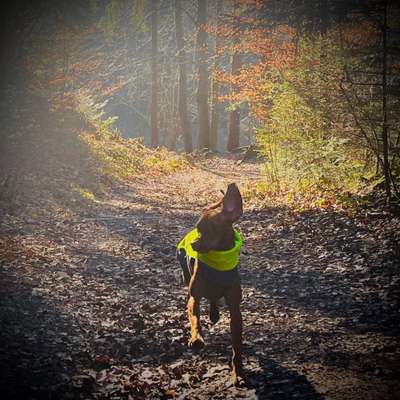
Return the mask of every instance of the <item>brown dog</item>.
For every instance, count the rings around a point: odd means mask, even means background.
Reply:
[[[217,323],[219,316],[217,301],[224,296],[230,312],[230,322],[233,352],[232,359],[232,377],[235,385],[238,381],[238,377],[243,376],[242,365],[242,318],[240,308],[242,293],[237,264],[242,240],[240,234],[234,230],[232,224],[239,219],[243,212],[241,195],[236,184],[232,183],[228,188],[223,198],[217,203],[205,209],[196,225],[197,230],[192,231],[178,244],[178,258],[183,269],[185,281],[189,284],[189,298],[187,306],[189,320],[191,328],[189,346],[195,350],[201,349],[205,344],[201,334],[200,315],[200,300],[204,297],[210,301],[210,318],[213,323]]]

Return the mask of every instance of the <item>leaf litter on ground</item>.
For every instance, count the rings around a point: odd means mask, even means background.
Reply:
[[[203,322],[207,346],[201,354],[194,355],[187,349],[188,325],[186,314],[186,289],[180,283],[178,266],[175,260],[175,246],[180,237],[193,226],[203,207],[210,202],[218,199],[220,191],[233,179],[242,184],[258,174],[258,164],[236,164],[233,160],[216,158],[202,161],[200,166],[147,182],[143,181],[118,186],[92,204],[80,204],[74,211],[54,213],[52,217],[22,218],[7,213],[1,226],[0,307],[0,364],[3,372],[0,376],[0,384],[6,397],[122,399],[174,398],[201,399],[257,398],[264,399],[391,399],[391,393],[399,393],[399,262],[398,251],[400,220],[394,217],[376,218],[368,213],[351,218],[344,213],[330,210],[298,212],[282,207],[252,208],[246,211],[239,225],[245,237],[245,246],[240,265],[243,286],[244,360],[250,383],[245,388],[230,385],[228,363],[230,355],[229,317],[223,301],[221,321],[213,327],[207,319],[207,305],[203,305]]]

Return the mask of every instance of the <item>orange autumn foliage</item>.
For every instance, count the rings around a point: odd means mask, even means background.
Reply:
[[[250,108],[250,113],[260,121],[266,120],[268,113],[268,104],[265,98],[265,90],[263,90],[263,82],[267,71],[283,71],[292,66],[295,59],[294,30],[286,26],[280,26],[273,28],[260,27],[257,19],[246,16],[233,18],[226,18],[225,23],[218,27],[207,27],[208,32],[214,35],[218,35],[223,38],[226,46],[221,46],[217,55],[238,53],[253,61],[244,64],[239,71],[234,74],[220,69],[214,71],[213,77],[220,83],[231,88],[230,93],[219,96],[219,101],[227,101],[234,104],[246,102]],[[244,22],[246,28],[239,29]],[[240,37],[235,43],[234,37]]]

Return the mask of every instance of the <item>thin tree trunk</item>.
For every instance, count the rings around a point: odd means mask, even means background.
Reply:
[[[229,129],[228,133],[227,150],[228,151],[230,152],[239,147],[240,129],[240,111],[237,107],[236,109],[231,111],[229,115]]]
[[[227,144],[227,151],[231,151],[239,147],[240,127],[240,112],[239,108],[235,108],[234,110],[230,112],[229,119],[228,139]],[[236,49],[234,49],[231,60],[231,74],[234,75],[239,71],[242,62],[241,55],[237,53]],[[238,7],[237,0],[234,3],[234,15],[236,15]],[[234,39],[234,46],[238,43],[239,39],[238,37],[238,33],[236,33]],[[235,91],[235,88],[231,86],[231,91]],[[238,29],[237,25],[234,29]]]
[[[382,131],[383,153],[384,172],[385,182],[385,189],[387,198],[391,197],[390,167],[389,162],[389,154],[388,135],[387,112],[387,2],[385,2],[384,9],[383,37],[383,70],[382,81],[383,95],[382,100],[383,122]]]
[[[185,60],[184,40],[182,23],[181,0],[175,0],[175,23],[177,47],[177,55],[179,68],[178,109],[181,129],[184,141],[184,147],[186,152],[193,152],[192,136],[190,130],[187,106],[187,80]]]
[[[206,54],[207,48],[206,37],[206,33],[204,29],[206,22],[207,4],[207,0],[198,0],[198,17],[197,21],[198,27],[196,44],[196,48],[198,68],[198,88],[197,92],[198,114],[198,148],[200,149],[209,148],[209,117],[208,94],[208,74],[206,62]]]
[[[152,39],[151,60],[152,58],[151,71],[152,80],[151,83],[151,106],[150,115],[151,137],[151,147],[157,147],[158,145],[158,104],[158,59],[158,45],[157,41],[158,37],[158,14],[157,16],[158,0],[152,0],[152,4],[151,27]]]
[[[211,115],[210,138],[210,148],[214,151],[216,151],[218,147],[218,137],[219,123],[220,105],[218,101],[219,89],[219,84],[217,80],[213,77],[211,93],[212,91],[212,110]],[[219,56],[217,55],[221,45],[221,40],[220,36],[217,31],[215,40],[214,57],[215,55],[214,68],[214,73],[219,67]],[[216,25],[218,29],[220,23],[221,13],[222,15],[223,1],[221,0],[217,0],[216,17]]]
[[[321,34],[326,35],[327,32],[330,24],[330,7],[329,0],[319,0],[318,7],[319,7],[320,17],[320,30]]]

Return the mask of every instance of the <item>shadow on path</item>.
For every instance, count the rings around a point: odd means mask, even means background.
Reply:
[[[277,302],[289,309],[297,309],[306,313],[339,319],[342,327],[360,333],[373,332],[394,335],[400,334],[400,289],[399,282],[400,260],[395,257],[394,250],[381,244],[377,235],[339,213],[325,212],[309,212],[294,219],[280,217],[282,210],[273,209],[259,214],[248,214],[245,229],[249,226],[258,226],[259,233],[252,243],[255,250],[250,252],[250,258],[242,257],[243,284],[273,298]],[[259,229],[273,225],[274,229]]]
[[[87,362],[87,356],[84,349],[79,329],[70,319],[62,315],[38,293],[32,292],[32,288],[21,282],[17,282],[0,272],[0,388],[1,398],[5,400],[24,399],[59,399],[61,393],[70,398],[78,398],[78,393],[72,384],[71,379],[77,369]]]
[[[317,392],[313,386],[304,375],[301,375],[297,372],[283,367],[273,360],[260,358],[259,362],[262,372],[254,372],[249,374],[248,378],[253,384],[259,399],[288,400],[296,399],[313,400],[323,400],[323,396]]]

